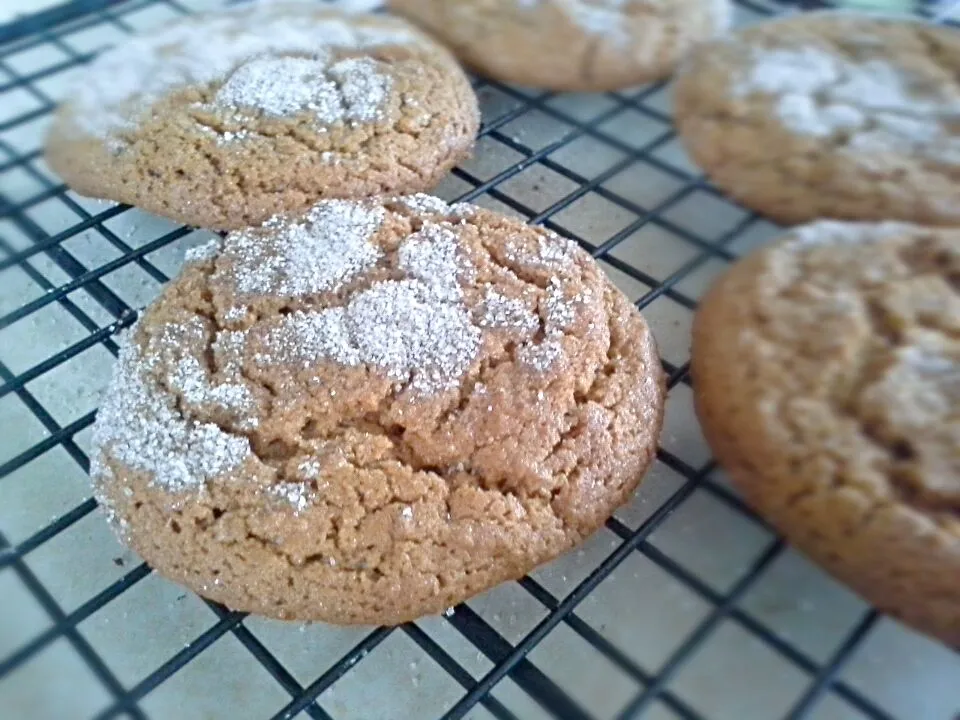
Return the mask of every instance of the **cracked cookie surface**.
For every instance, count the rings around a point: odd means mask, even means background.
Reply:
[[[500,582],[519,577],[586,538],[629,498],[654,456],[663,413],[664,378],[652,334],[640,314],[575,243],[484,210],[420,195],[385,201],[322,201],[303,216],[277,217],[259,228],[236,232],[191,252],[183,272],[143,314],[122,345],[121,357],[95,424],[91,474],[98,499],[125,541],[161,573],[229,607],[275,617],[348,623],[398,623],[451,606]]]
[[[390,6],[429,30],[451,47],[462,61],[495,80],[544,89],[588,91],[613,90],[660,79],[670,74],[681,57],[696,44],[727,29],[731,11],[729,0],[678,0],[670,3],[659,0],[464,0],[452,3],[446,0],[391,0]]]
[[[698,414],[714,453],[752,504],[795,545],[880,608],[953,645],[960,645],[960,230],[922,228],[911,224],[822,221],[796,228],[783,242],[756,252],[732,268],[704,298],[695,320],[692,365]]]
[[[188,224],[229,230],[256,225],[278,212],[305,210],[320,198],[415,192],[431,188],[471,150],[480,121],[476,98],[465,75],[449,53],[411,25],[397,18],[346,13],[303,4],[275,3],[192,16],[104,53],[94,61],[58,114],[47,138],[46,161],[72,188],[83,194],[124,202]]]
[[[845,12],[820,12],[757,24],[697,49],[682,67],[675,89],[675,115],[679,134],[690,155],[722,190],[743,204],[786,225],[826,217],[854,220],[897,220],[946,226],[960,221],[960,33],[956,29],[906,20],[885,19]]]

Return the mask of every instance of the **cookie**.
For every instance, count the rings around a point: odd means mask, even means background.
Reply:
[[[159,572],[228,607],[274,617],[342,623],[393,624],[443,610],[502,581],[517,578],[583,540],[629,498],[654,457],[664,404],[664,377],[648,324],[587,253],[556,235],[468,205],[449,206],[427,195],[383,201],[323,200],[303,216],[276,217],[259,228],[236,232],[191,252],[183,272],[143,314],[126,340],[94,428],[91,472],[97,496],[126,542]]]
[[[460,59],[483,75],[499,81],[552,90],[598,91],[619,89],[664,78],[671,73],[681,57],[696,44],[728,28],[731,11],[729,0],[675,0],[667,3],[654,0],[460,0],[390,0],[391,7],[429,30],[454,50]]]
[[[99,57],[76,83],[76,91],[58,113],[47,140],[47,162],[76,192],[128,203],[184,223],[218,229],[237,229],[258,224],[280,211],[303,211],[321,198],[365,197],[372,194],[417,192],[437,184],[451,167],[470,153],[479,125],[478,103],[466,77],[448,52],[400,18],[345,13],[300,3],[273,3],[190,17],[154,33],[137,38]]]
[[[791,542],[875,606],[948,643],[960,646],[960,230],[927,228],[903,223],[857,223],[821,221],[795,228],[782,242],[759,250],[733,267],[706,295],[695,318],[692,365],[697,412],[715,456],[754,507]]]
[[[695,50],[682,68],[674,92],[676,124],[685,148],[716,185],[739,202],[785,225],[824,217],[854,220],[899,220],[935,225],[960,223],[960,83],[960,31],[918,22],[839,12],[824,12],[796,16],[755,25]]]

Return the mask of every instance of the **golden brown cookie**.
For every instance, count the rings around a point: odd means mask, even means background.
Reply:
[[[312,5],[273,3],[190,17],[103,54],[77,82],[75,92],[60,111],[47,140],[47,162],[79,193],[129,203],[194,226],[229,229],[257,225],[277,212],[306,209],[320,198],[411,192],[432,188],[472,147],[479,124],[476,98],[465,75],[448,52],[403,20],[381,16],[346,14]]]
[[[783,242],[761,249],[734,266],[705,296],[695,319],[692,364],[697,411],[713,451],[753,506],[794,544],[877,607],[950,644],[960,645],[960,231],[893,223],[872,224],[822,221],[796,228]]]
[[[629,498],[654,457],[664,402],[664,378],[649,326],[587,253],[556,235],[472,206],[449,206],[427,195],[383,201],[322,201],[303,216],[276,217],[260,228],[237,232],[191,253],[184,271],[144,313],[125,343],[95,426],[91,473],[98,497],[126,541],[161,573],[229,607],[275,617],[348,623],[396,623],[443,610],[502,581],[518,577],[584,539]]]
[[[459,58],[482,74],[496,80],[544,89],[593,91],[618,89],[660,79],[670,74],[681,57],[696,44],[727,29],[731,12],[729,0],[494,0],[391,0],[389,6],[425,27],[453,49]]]
[[[960,30],[923,23],[840,12],[821,12],[758,24],[696,49],[679,73],[674,95],[677,128],[690,155],[722,190],[743,204],[787,225],[822,217],[870,220],[897,219],[934,225],[960,223]]]

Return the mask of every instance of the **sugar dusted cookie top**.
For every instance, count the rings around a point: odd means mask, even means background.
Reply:
[[[184,222],[226,228],[258,224],[278,210],[303,209],[319,198],[426,189],[471,148],[478,123],[476,100],[465,77],[447,52],[399,18],[342,13],[313,5],[273,3],[190,17],[108,51],[93,62],[62,109],[47,141],[50,164],[78,191],[128,202]]]
[[[617,89],[659,79],[671,73],[679,58],[695,44],[726,30],[730,16],[729,0],[485,0],[390,0],[391,7],[420,24],[447,43],[464,62],[496,80],[556,90],[595,90]]]
[[[692,367],[698,414],[714,453],[754,507],[792,542],[876,606],[953,645],[960,643],[960,232],[901,223],[856,223],[820,221],[795,228],[780,242],[754,252],[731,269],[703,299],[695,319]]]
[[[892,218],[941,224],[960,220],[960,87],[955,78],[960,65],[960,31],[918,22],[839,12],[822,12],[753,25],[694,53],[682,72],[675,93],[677,122],[683,139],[694,158],[722,188],[747,205],[787,223],[823,216],[856,219]]]
[[[255,229],[235,232],[191,252],[183,273],[141,317],[124,346],[95,427],[92,475],[100,499],[129,543],[160,571],[232,607],[283,617],[366,623],[397,622],[444,609],[498,582],[521,575],[587,536],[630,496],[654,455],[664,400],[663,377],[652,336],[644,320],[590,258],[572,242],[484,210],[420,195],[385,201],[323,201],[301,216],[280,216]]]

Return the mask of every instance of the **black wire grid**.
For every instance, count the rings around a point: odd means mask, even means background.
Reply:
[[[686,720],[705,718],[667,686],[698,647],[723,620],[733,622],[809,677],[809,685],[786,717],[803,718],[828,692],[840,697],[866,717],[879,720],[892,716],[839,677],[843,667],[878,618],[872,610],[865,614],[825,663],[816,661],[739,608],[738,601],[784,549],[779,541],[772,543],[727,593],[720,593],[647,540],[653,531],[698,488],[758,523],[762,522],[724,485],[712,479],[713,461],[696,468],[663,448],[658,460],[683,478],[683,484],[635,530],[614,517],[606,524],[619,544],[572,592],[560,599],[530,576],[518,584],[550,612],[515,645],[466,604],[444,619],[494,666],[478,680],[417,624],[373,630],[313,682],[303,686],[244,624],[244,615],[207,602],[218,621],[139,682],[126,688],[76,627],[151,573],[142,563],[70,612],[65,612],[25,562],[24,558],[95,510],[96,502],[90,497],[15,546],[0,531],[0,570],[12,569],[50,618],[49,628],[12,652],[0,647],[0,680],[56,641],[66,639],[110,695],[113,703],[99,718],[146,718],[138,703],[222,637],[231,633],[290,696],[274,718],[291,718],[301,712],[317,720],[332,717],[316,700],[392,633],[404,633],[461,686],[465,693],[442,716],[461,719],[479,704],[495,718],[516,718],[490,691],[507,676],[551,715],[568,720],[594,717],[525,656],[553,629],[563,623],[637,683],[637,692],[618,717],[640,718],[656,701]],[[492,88],[517,104],[509,111],[484,124],[480,134],[523,156],[523,160],[485,181],[460,168],[453,175],[471,189],[457,199],[469,201],[484,195],[537,223],[573,237],[610,266],[652,288],[636,302],[641,311],[662,295],[692,311],[696,302],[678,289],[677,284],[712,261],[727,263],[737,258],[727,246],[759,220],[750,214],[717,240],[707,240],[669,220],[667,212],[695,192],[717,193],[701,179],[657,158],[656,152],[674,138],[669,115],[644,103],[663,86],[609,95],[612,108],[584,123],[552,104],[548,93],[529,94],[499,84],[477,81],[477,92]],[[105,275],[132,263],[158,283],[169,279],[147,256],[193,232],[185,226],[133,247],[104,224],[130,209],[123,205],[92,213],[34,166],[42,150],[23,151],[0,139],[0,176],[15,169],[26,173],[42,190],[15,202],[0,193],[0,218],[14,225],[31,243],[17,250],[0,231],[0,272],[16,266],[47,292],[0,317],[0,331],[52,304],[57,304],[86,329],[86,337],[17,375],[0,362],[0,399],[13,393],[43,426],[46,437],[0,466],[0,480],[59,446],[86,472],[90,462],[75,437],[93,423],[94,411],[62,426],[26,386],[98,344],[116,356],[115,333],[133,323],[136,311],[102,281]],[[630,553],[641,553],[708,603],[709,611],[655,675],[645,670],[575,613],[577,607]],[[56,104],[37,84],[92,59],[63,42],[62,35],[105,23],[130,33],[125,15],[156,4],[187,13],[175,0],[82,1],[0,27],[0,64],[0,107],[7,92],[24,91],[36,101],[35,109],[0,123],[0,135],[48,115]],[[610,253],[620,242],[648,223],[667,230],[696,248],[696,255],[664,279],[658,279]],[[636,220],[597,246],[556,224],[552,217],[590,192],[636,215]],[[640,161],[680,182],[680,188],[654,206],[645,208],[603,186],[604,181]],[[503,183],[535,163],[575,183],[578,189],[540,212],[513,197]],[[623,153],[623,159],[594,178],[585,178],[550,158],[552,153],[581,137],[599,139]],[[622,143],[596,127],[626,107],[667,125],[667,129],[640,148]],[[535,151],[508,134],[503,127],[532,109],[572,126],[563,137]],[[27,210],[55,197],[81,219],[70,227],[51,236],[30,217]],[[113,261],[90,268],[63,245],[87,230],[120,253]],[[54,47],[68,59],[31,73],[19,73],[7,62],[10,55],[45,45]],[[100,325],[69,296],[79,289],[115,320],[107,326]],[[57,287],[33,265],[45,257],[71,278]],[[687,363],[678,366],[665,362],[670,388],[690,382]],[[771,8],[740,0],[741,6],[755,13],[770,14]]]

